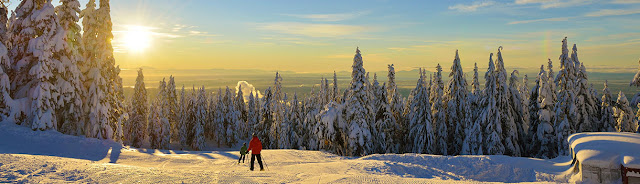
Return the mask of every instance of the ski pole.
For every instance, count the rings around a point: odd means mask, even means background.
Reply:
[[[262,159],[263,164],[264,164],[266,169],[267,169],[268,172],[269,170],[268,165],[266,163],[264,157]]]

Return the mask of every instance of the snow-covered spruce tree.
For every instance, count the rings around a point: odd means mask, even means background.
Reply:
[[[443,93],[444,85],[442,81],[441,71],[443,71],[439,63],[436,67],[436,71],[431,81],[430,96],[431,110],[432,118],[431,122],[435,131],[434,134],[436,138],[436,152],[433,154],[448,155],[448,129],[446,121],[446,114],[445,107],[443,103]]]
[[[119,75],[120,71],[119,66],[115,66],[115,60],[113,56],[113,48],[111,42],[113,40],[111,16],[110,15],[110,0],[100,0],[100,8],[97,10],[100,29],[98,36],[100,52],[99,56],[103,62],[101,63],[105,78],[107,81],[107,97],[106,99],[110,106],[108,114],[108,122],[103,125],[103,129],[108,129],[107,126],[110,126],[112,130],[117,130],[121,126],[117,121],[125,114],[122,102],[124,99],[122,84],[122,80]],[[112,134],[110,135],[105,135],[106,138],[111,139],[117,139],[117,136]]]
[[[247,105],[247,135],[251,136],[251,134],[255,132],[254,126],[256,125],[259,120],[258,119],[258,115],[259,113],[257,109],[256,108],[256,103],[257,103],[254,97],[253,91],[250,93]]]
[[[600,104],[597,96],[590,92],[593,90],[587,85],[588,81],[587,73],[583,63],[580,63],[578,58],[576,45],[574,43],[572,51],[571,58],[578,66],[576,77],[577,93],[576,91],[577,120],[578,122],[576,128],[575,126],[577,132],[591,132],[599,130],[600,120],[599,114]]]
[[[636,113],[636,119],[640,120],[640,92],[635,95],[634,96],[631,102],[631,105],[636,106],[638,107],[638,111]],[[636,87],[640,87],[640,66],[638,70],[638,71],[630,83],[630,87],[631,86],[635,85]],[[640,65],[640,59],[638,62],[639,62]],[[640,130],[637,131],[640,132]]]
[[[512,91],[507,83],[507,73],[504,67],[504,63],[501,52],[502,48],[503,47],[499,47],[497,55],[496,64],[495,78],[497,87],[496,100],[496,105],[498,109],[498,112],[500,115],[498,119],[502,125],[502,131],[503,143],[505,150],[504,154],[511,156],[520,156],[522,155],[519,138],[520,136],[518,131],[521,124],[521,122],[516,122],[516,119],[523,119],[514,116],[518,115],[514,111],[512,100]]]
[[[105,74],[108,72],[103,68],[104,58],[104,44],[101,42],[105,42],[101,28],[102,20],[100,14],[96,9],[95,0],[90,0],[87,4],[85,9],[81,13],[83,31],[83,35],[82,39],[84,47],[84,62],[81,62],[80,68],[84,76],[84,85],[86,88],[86,95],[83,107],[88,115],[84,129],[85,136],[90,137],[105,138],[111,138],[106,135],[112,135],[113,130],[109,124],[109,112],[112,110],[108,100],[108,89],[111,85]]]
[[[11,91],[14,99],[24,99],[20,101],[25,107],[24,112],[27,119],[19,119],[19,123],[27,121],[33,130],[58,129],[56,109],[58,108],[56,101],[60,94],[59,90],[56,86],[56,82],[61,76],[56,69],[63,67],[59,57],[63,54],[64,42],[64,29],[59,25],[58,19],[51,1],[35,0],[24,0],[19,4],[11,18],[12,22],[9,29],[9,41],[11,44],[11,50],[9,54],[12,59],[13,74],[11,77],[12,90]]]
[[[410,148],[410,151],[416,153],[423,153],[432,154],[437,152],[437,140],[435,136],[435,131],[431,122],[431,109],[429,101],[429,90],[425,84],[424,80],[428,80],[420,68],[420,77],[413,92],[409,113],[407,117],[409,121],[408,125],[409,131],[407,140],[409,140],[407,148]]]
[[[167,98],[169,111],[167,116],[168,116],[170,124],[170,128],[171,142],[178,142],[179,140],[179,134],[178,136],[179,128],[179,109],[178,98],[176,90],[175,81],[174,77],[171,75],[169,78],[166,89],[167,89]]]
[[[537,83],[535,88],[534,86],[535,93],[532,92],[532,98],[536,96],[535,107],[536,111],[532,111],[532,115],[536,116],[530,127],[529,132],[531,138],[529,144],[530,156],[541,158],[555,158],[557,155],[557,147],[554,128],[552,120],[553,112],[553,101],[551,101],[551,92],[552,94],[551,86],[553,84],[548,78],[543,66],[541,66],[540,72],[537,78]]]
[[[14,119],[9,116],[14,107],[12,107],[8,104],[13,101],[9,93],[11,86],[10,80],[7,73],[9,71],[9,67],[11,63],[11,61],[8,55],[8,50],[6,46],[0,41],[0,121],[10,120]]]
[[[277,126],[279,126],[280,134],[278,138],[278,143],[279,149],[288,149],[291,147],[291,143],[289,139],[289,135],[292,129],[291,128],[289,120],[289,111],[288,98],[287,93],[284,93],[283,102],[282,100],[283,106],[283,114],[284,112],[283,121]]]
[[[503,143],[503,132],[501,120],[503,115],[499,110],[497,106],[498,97],[497,80],[494,63],[492,59],[493,53],[491,53],[488,69],[485,75],[485,88],[483,92],[483,97],[480,102],[480,106],[483,107],[482,111],[479,115],[476,123],[480,124],[484,128],[484,132],[483,139],[484,137],[483,153],[489,155],[501,155],[505,153],[505,147]]]
[[[236,96],[235,100],[234,105],[235,110],[238,112],[239,116],[239,123],[237,127],[234,127],[234,129],[237,133],[239,138],[245,139],[249,137],[248,132],[248,125],[247,123],[248,119],[247,114],[247,110],[241,86],[238,86],[238,89],[236,89]]]
[[[510,108],[514,117],[516,128],[517,133],[518,131],[518,143],[520,147],[521,156],[525,154],[525,150],[524,146],[527,134],[526,130],[527,131],[530,123],[529,122],[528,106],[524,103],[525,101],[521,95],[520,91],[519,91],[521,84],[519,84],[519,80],[518,76],[519,72],[518,70],[514,70],[511,74],[509,81],[509,90],[511,95],[510,100],[511,105]]]
[[[170,138],[170,132],[169,113],[169,107],[167,99],[167,94],[166,83],[164,79],[159,82],[158,93],[155,99],[150,108],[149,123],[150,142],[151,148],[156,149],[167,149],[169,144]]]
[[[82,106],[82,97],[84,97],[84,87],[82,84],[82,73],[78,66],[78,62],[82,62],[82,50],[81,29],[78,24],[80,9],[80,3],[76,0],[62,0],[62,5],[56,7],[59,22],[65,33],[63,38],[66,42],[63,44],[62,55],[59,56],[63,68],[55,69],[55,73],[61,74],[57,80],[55,86],[59,89],[58,106],[56,112],[58,116],[58,123],[59,131],[66,134],[77,135],[81,134],[84,120],[84,114]]]
[[[449,144],[448,151],[449,155],[456,155],[460,154],[465,134],[464,130],[467,126],[464,121],[469,114],[469,106],[467,103],[467,82],[464,75],[460,61],[458,50],[456,50],[456,54],[451,69],[450,78],[444,92],[444,103],[446,111],[446,122],[448,129],[447,143]]]
[[[269,139],[271,140],[269,147],[274,148],[279,148],[278,142],[280,134],[283,133],[279,129],[284,119],[284,107],[282,101],[282,89],[281,91],[282,85],[282,79],[278,72],[277,72],[274,80],[273,95],[272,107],[273,119],[272,125],[270,127]]]
[[[555,121],[554,123],[556,132],[558,135],[558,153],[561,155],[567,155],[569,150],[567,139],[569,135],[576,132],[576,127],[578,127],[577,120],[578,114],[576,110],[575,97],[575,85],[576,77],[575,64],[569,56],[569,53],[567,47],[567,40],[565,36],[562,42],[562,53],[559,58],[561,65],[561,69],[556,77],[555,82],[558,87],[558,93],[555,108]],[[568,126],[564,124],[566,122]]]
[[[371,112],[369,108],[368,93],[367,95],[370,86],[367,86],[367,82],[365,76],[366,73],[363,67],[363,60],[359,49],[356,49],[356,53],[353,60],[353,64],[352,79],[347,98],[345,100],[345,118],[348,128],[348,143],[345,149],[345,155],[350,156],[360,156],[372,153],[373,148],[372,139],[372,135],[370,131],[370,125],[368,121]]]
[[[206,92],[204,86],[198,89],[197,96],[195,103],[194,102],[195,108],[194,106],[195,111],[194,116],[195,114],[195,120],[191,131],[193,135],[193,138],[190,145],[192,150],[200,151],[204,149],[205,143],[204,130],[204,126],[207,121],[208,116],[207,111],[207,97]]]
[[[288,122],[290,122],[291,131],[287,132],[289,137],[290,143],[290,148],[293,149],[300,149],[301,145],[301,138],[304,133],[303,130],[300,104],[297,95],[297,93],[294,93],[294,97],[290,103],[289,111],[287,112],[288,114]]]
[[[394,140],[397,147],[398,151],[397,153],[401,153],[405,150],[404,146],[406,141],[405,138],[408,132],[407,121],[405,115],[404,117],[404,112],[405,102],[400,94],[397,89],[397,85],[395,79],[395,69],[393,64],[388,65],[388,71],[387,78],[388,76],[387,95],[388,101],[391,108],[391,112],[396,120],[397,126],[396,132],[394,134]]]
[[[126,142],[134,147],[141,147],[145,138],[147,134],[148,110],[149,105],[147,101],[147,94],[144,82],[144,77],[142,69],[138,69],[138,75],[136,79],[136,83],[134,89],[134,93],[132,97],[131,104],[131,108],[129,121],[127,121],[127,125],[125,126]]]
[[[314,125],[311,130],[318,141],[318,149],[322,150],[326,150],[330,151],[339,155],[347,155],[345,148],[347,148],[348,141],[349,137],[347,130],[348,130],[348,125],[344,117],[344,105],[332,101],[328,104],[324,105],[323,109],[316,115],[316,120],[318,123]]]
[[[223,93],[221,88],[219,88],[218,92],[212,96],[209,102],[209,120],[205,126],[205,136],[209,139],[214,140],[219,147],[224,144],[225,139],[224,134],[226,129],[224,129],[225,117],[225,112],[227,107],[224,103],[223,98]]]
[[[478,79],[478,70],[477,63],[474,63],[474,70],[473,79],[471,85],[471,93],[467,97],[467,104],[465,104],[469,106],[469,114],[465,118],[466,127],[465,130],[465,138],[462,144],[461,153],[459,154],[472,155],[479,155],[483,154],[482,146],[483,142],[483,131],[480,123],[475,120],[479,117],[480,107],[479,105],[482,93],[480,89],[480,85]]]
[[[332,89],[333,87],[332,94],[332,98],[335,102],[339,102],[340,100],[340,94],[337,81],[338,81],[337,76],[335,71],[334,70],[333,80]]]
[[[227,87],[225,91],[225,96],[224,94],[222,105],[225,105],[224,112],[224,127],[222,133],[224,136],[224,145],[230,147],[236,144],[239,140],[239,136],[236,131],[240,125],[240,114],[235,107],[234,100],[234,93]]]
[[[616,119],[614,115],[614,108],[616,105],[616,101],[613,100],[612,95],[609,90],[608,87],[608,81],[605,81],[604,86],[602,99],[601,112],[601,117],[600,121],[601,125],[599,128],[599,131],[606,132],[613,132],[617,131],[616,129],[617,123]]]
[[[6,1],[0,1],[0,43],[6,47],[9,43],[8,34],[8,26],[7,28],[8,22],[8,7],[5,5],[8,4],[8,0]]]
[[[616,130],[619,132],[636,132],[637,128],[637,121],[634,116],[632,110],[626,97],[622,91],[620,91],[618,97],[615,108],[614,109],[614,115],[616,119],[617,124],[616,125]]]
[[[383,83],[379,96],[377,104],[377,109],[375,117],[375,130],[377,130],[376,135],[376,140],[378,147],[378,153],[399,153],[399,147],[396,140],[393,139],[396,137],[397,130],[399,127],[393,114],[391,110],[391,107],[387,100],[386,96],[387,96],[385,88],[386,88],[386,83]]]
[[[302,115],[304,118],[303,122],[303,126],[305,134],[302,135],[302,146],[309,150],[318,150],[324,143],[320,138],[318,134],[317,126],[321,124],[317,122],[317,117],[321,110],[322,106],[318,102],[318,100],[313,88],[312,89],[310,95],[305,101],[303,108],[305,113]]]
[[[260,112],[260,121],[257,125],[255,129],[256,129],[256,134],[260,139],[263,145],[263,148],[270,148],[271,142],[273,141],[270,137],[270,131],[273,124],[273,110],[272,112],[273,95],[271,91],[271,86],[265,90],[264,95],[262,101],[263,101],[262,106]]]

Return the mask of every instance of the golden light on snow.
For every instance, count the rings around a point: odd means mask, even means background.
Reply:
[[[152,36],[153,32],[148,27],[140,26],[128,26],[128,27],[127,31],[124,31],[123,39],[121,40],[123,44],[129,51],[134,52],[142,52],[146,50],[146,49],[150,47],[152,40]]]

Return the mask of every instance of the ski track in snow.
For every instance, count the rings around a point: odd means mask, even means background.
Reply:
[[[520,182],[547,183],[566,182],[569,175],[565,173],[570,169],[571,158],[562,157],[551,160],[502,156],[446,156],[415,154],[393,154],[373,155],[357,158],[339,156],[319,151],[285,150],[262,150],[263,160],[266,164],[265,171],[260,171],[257,162],[255,171],[249,171],[250,154],[243,164],[236,164],[239,157],[238,151],[190,151],[139,149],[123,147],[116,142],[65,135],[51,131],[33,131],[25,127],[0,121],[0,178],[0,182],[21,183],[66,183],[70,182],[91,183],[280,183],[451,183]]]

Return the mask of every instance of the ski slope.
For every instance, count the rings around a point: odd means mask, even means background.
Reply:
[[[2,122],[0,126],[0,182],[35,183],[88,182],[95,183],[266,183],[464,183],[505,182],[544,183],[567,182],[570,175],[566,173],[571,167],[571,158],[565,157],[548,160],[502,156],[444,156],[413,154],[394,154],[374,155],[358,158],[343,157],[319,151],[283,150],[263,150],[262,155],[267,167],[265,171],[249,171],[249,157],[244,164],[236,164],[239,157],[238,151],[221,150],[217,151],[189,151],[138,149],[121,146],[116,142],[65,135],[53,131],[35,132],[26,127]]]

